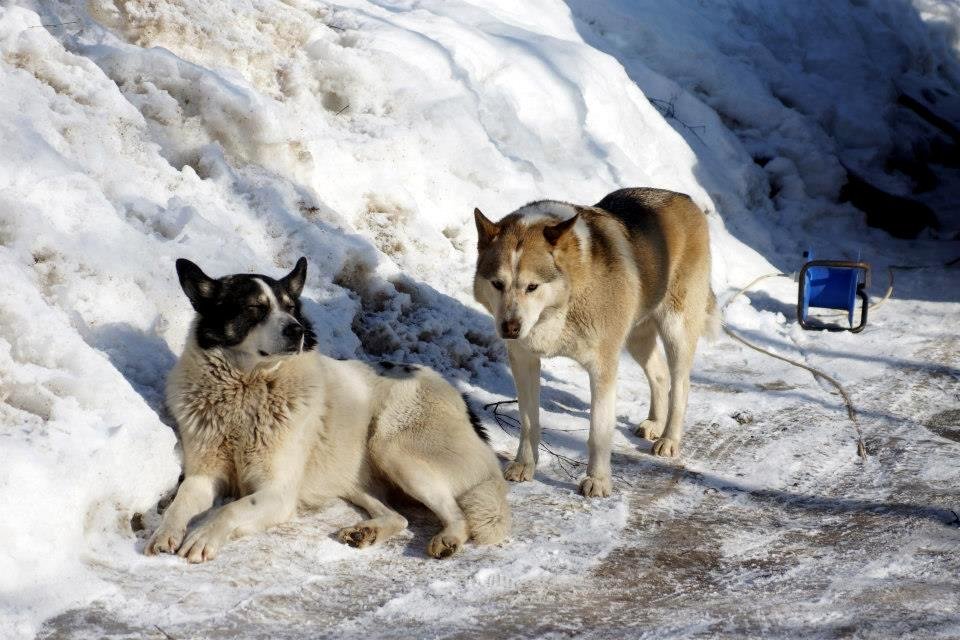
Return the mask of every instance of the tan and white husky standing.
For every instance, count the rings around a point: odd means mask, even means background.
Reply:
[[[360,548],[384,540],[405,528],[408,522],[384,502],[389,489],[398,489],[428,507],[439,517],[444,528],[429,541],[427,552],[438,559],[453,554],[470,538],[479,543],[498,543],[509,531],[510,513],[500,466],[480,426],[457,391],[432,370],[414,365],[334,360],[315,351],[316,341],[309,321],[301,314],[300,299],[306,273],[306,259],[302,257],[292,272],[280,280],[257,274],[239,274],[213,280],[187,259],[176,261],[180,284],[197,312],[183,354],[168,379],[168,405],[177,422],[183,450],[185,478],[144,551],[149,554],[168,551],[196,563],[214,558],[226,540],[262,530],[292,518],[298,506],[318,506],[340,497],[367,511],[370,518],[340,530],[338,537],[343,543]],[[234,501],[213,509],[216,499],[233,496]]]
[[[517,456],[503,472],[509,481],[530,481],[538,461],[540,357],[567,356],[579,362],[590,373],[591,405],[588,468],[579,490],[586,496],[609,496],[611,491],[610,447],[615,418],[615,395],[619,355],[624,346],[643,368],[650,385],[649,417],[635,429],[637,434],[654,440],[653,454],[667,456],[678,455],[689,388],[689,376],[699,336],[707,332],[715,333],[719,318],[710,284],[709,228],[704,214],[687,195],[660,189],[636,188],[614,191],[592,207],[542,200],[523,206],[495,224],[475,209],[479,241],[474,297],[493,314],[498,331],[506,342],[518,394],[522,428]],[[657,346],[658,334],[666,351],[666,361]]]

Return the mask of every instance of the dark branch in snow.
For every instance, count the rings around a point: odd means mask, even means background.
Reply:
[[[586,466],[585,462],[558,453],[551,447],[541,440],[539,448],[553,456],[560,470],[570,479],[575,481],[579,476],[579,468]],[[501,406],[507,404],[516,404],[519,400],[514,399],[494,402],[484,405],[483,409],[488,411],[492,407],[495,420],[502,431],[511,435],[515,435],[505,427],[510,426],[514,431],[521,429],[521,422],[513,417],[500,411]],[[618,481],[632,487],[634,483],[618,474],[612,474]],[[571,430],[542,428],[541,431],[551,431],[568,432],[581,430]]]
[[[43,28],[55,28],[62,27],[66,25],[78,24],[82,21],[76,20],[59,23],[46,23],[27,27],[28,29],[45,27]]]
[[[691,125],[679,118],[676,114],[676,95],[667,100],[648,97],[648,100],[666,119],[675,121],[697,138],[702,144],[707,145],[698,132],[704,132],[706,128],[705,125]]]
[[[933,112],[930,108],[918,100],[903,92],[897,99],[897,103],[909,109],[930,124],[943,132],[952,138],[955,143],[960,143],[960,129],[951,122]]]

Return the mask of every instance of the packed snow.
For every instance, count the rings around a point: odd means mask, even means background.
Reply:
[[[960,299],[957,271],[939,266],[960,254],[956,167],[938,167],[943,183],[923,196],[942,218],[940,231],[896,242],[838,199],[848,167],[892,193],[908,193],[912,181],[896,164],[943,144],[944,133],[896,104],[901,90],[920,97],[948,119],[960,115],[960,4],[954,1],[769,2],[424,0],[321,2],[306,0],[67,1],[13,0],[0,7],[0,514],[0,637],[259,637],[484,635],[494,620],[503,634],[618,636],[903,634],[960,636],[958,495]],[[882,293],[888,264],[937,267],[898,271],[895,292],[862,335],[802,332],[793,320],[794,283],[771,279],[729,306],[727,322],[764,347],[823,369],[852,390],[872,456],[862,463],[840,399],[806,373],[722,339],[699,353],[680,461],[655,460],[630,428],[646,416],[647,385],[638,366],[623,359],[612,498],[587,501],[574,491],[585,453],[589,394],[585,373],[569,361],[550,361],[543,372],[544,450],[536,481],[511,487],[515,533],[500,547],[472,547],[447,563],[430,560],[422,551],[435,524],[427,513],[410,506],[411,531],[382,546],[356,552],[330,536],[357,515],[341,504],[228,545],[214,563],[193,567],[174,557],[145,557],[140,552],[181,472],[175,434],[162,400],[165,379],[184,343],[192,311],[175,278],[174,259],[188,256],[213,276],[237,272],[285,273],[302,254],[310,260],[304,303],[325,354],[419,362],[435,367],[472,397],[475,407],[515,397],[503,347],[470,291],[475,255],[474,206],[496,219],[528,201],[547,197],[589,204],[621,186],[655,186],[689,193],[709,217],[714,258],[713,286],[723,300],[759,274],[798,269],[802,249],[816,244],[818,257],[862,258],[875,264],[873,293]],[[480,411],[498,452],[508,458],[516,448],[515,430],[490,410]]]

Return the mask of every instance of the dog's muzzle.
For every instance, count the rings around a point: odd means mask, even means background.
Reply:
[[[291,322],[284,327],[281,333],[285,340],[287,345],[285,351],[290,352],[301,352],[305,334],[303,326],[297,322]]]
[[[507,339],[515,339],[519,337],[522,325],[521,321],[514,319],[509,320],[505,320],[501,323],[500,330],[502,338]]]

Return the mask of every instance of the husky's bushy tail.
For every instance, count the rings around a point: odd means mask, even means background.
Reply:
[[[511,513],[507,498],[508,485],[501,476],[484,481],[465,492],[457,500],[469,525],[471,538],[478,544],[495,544],[501,542],[509,533],[511,525]]]
[[[722,319],[721,315],[722,311],[718,305],[715,295],[711,288],[709,295],[707,305],[707,314],[702,335],[710,342],[716,341],[720,337]]]

